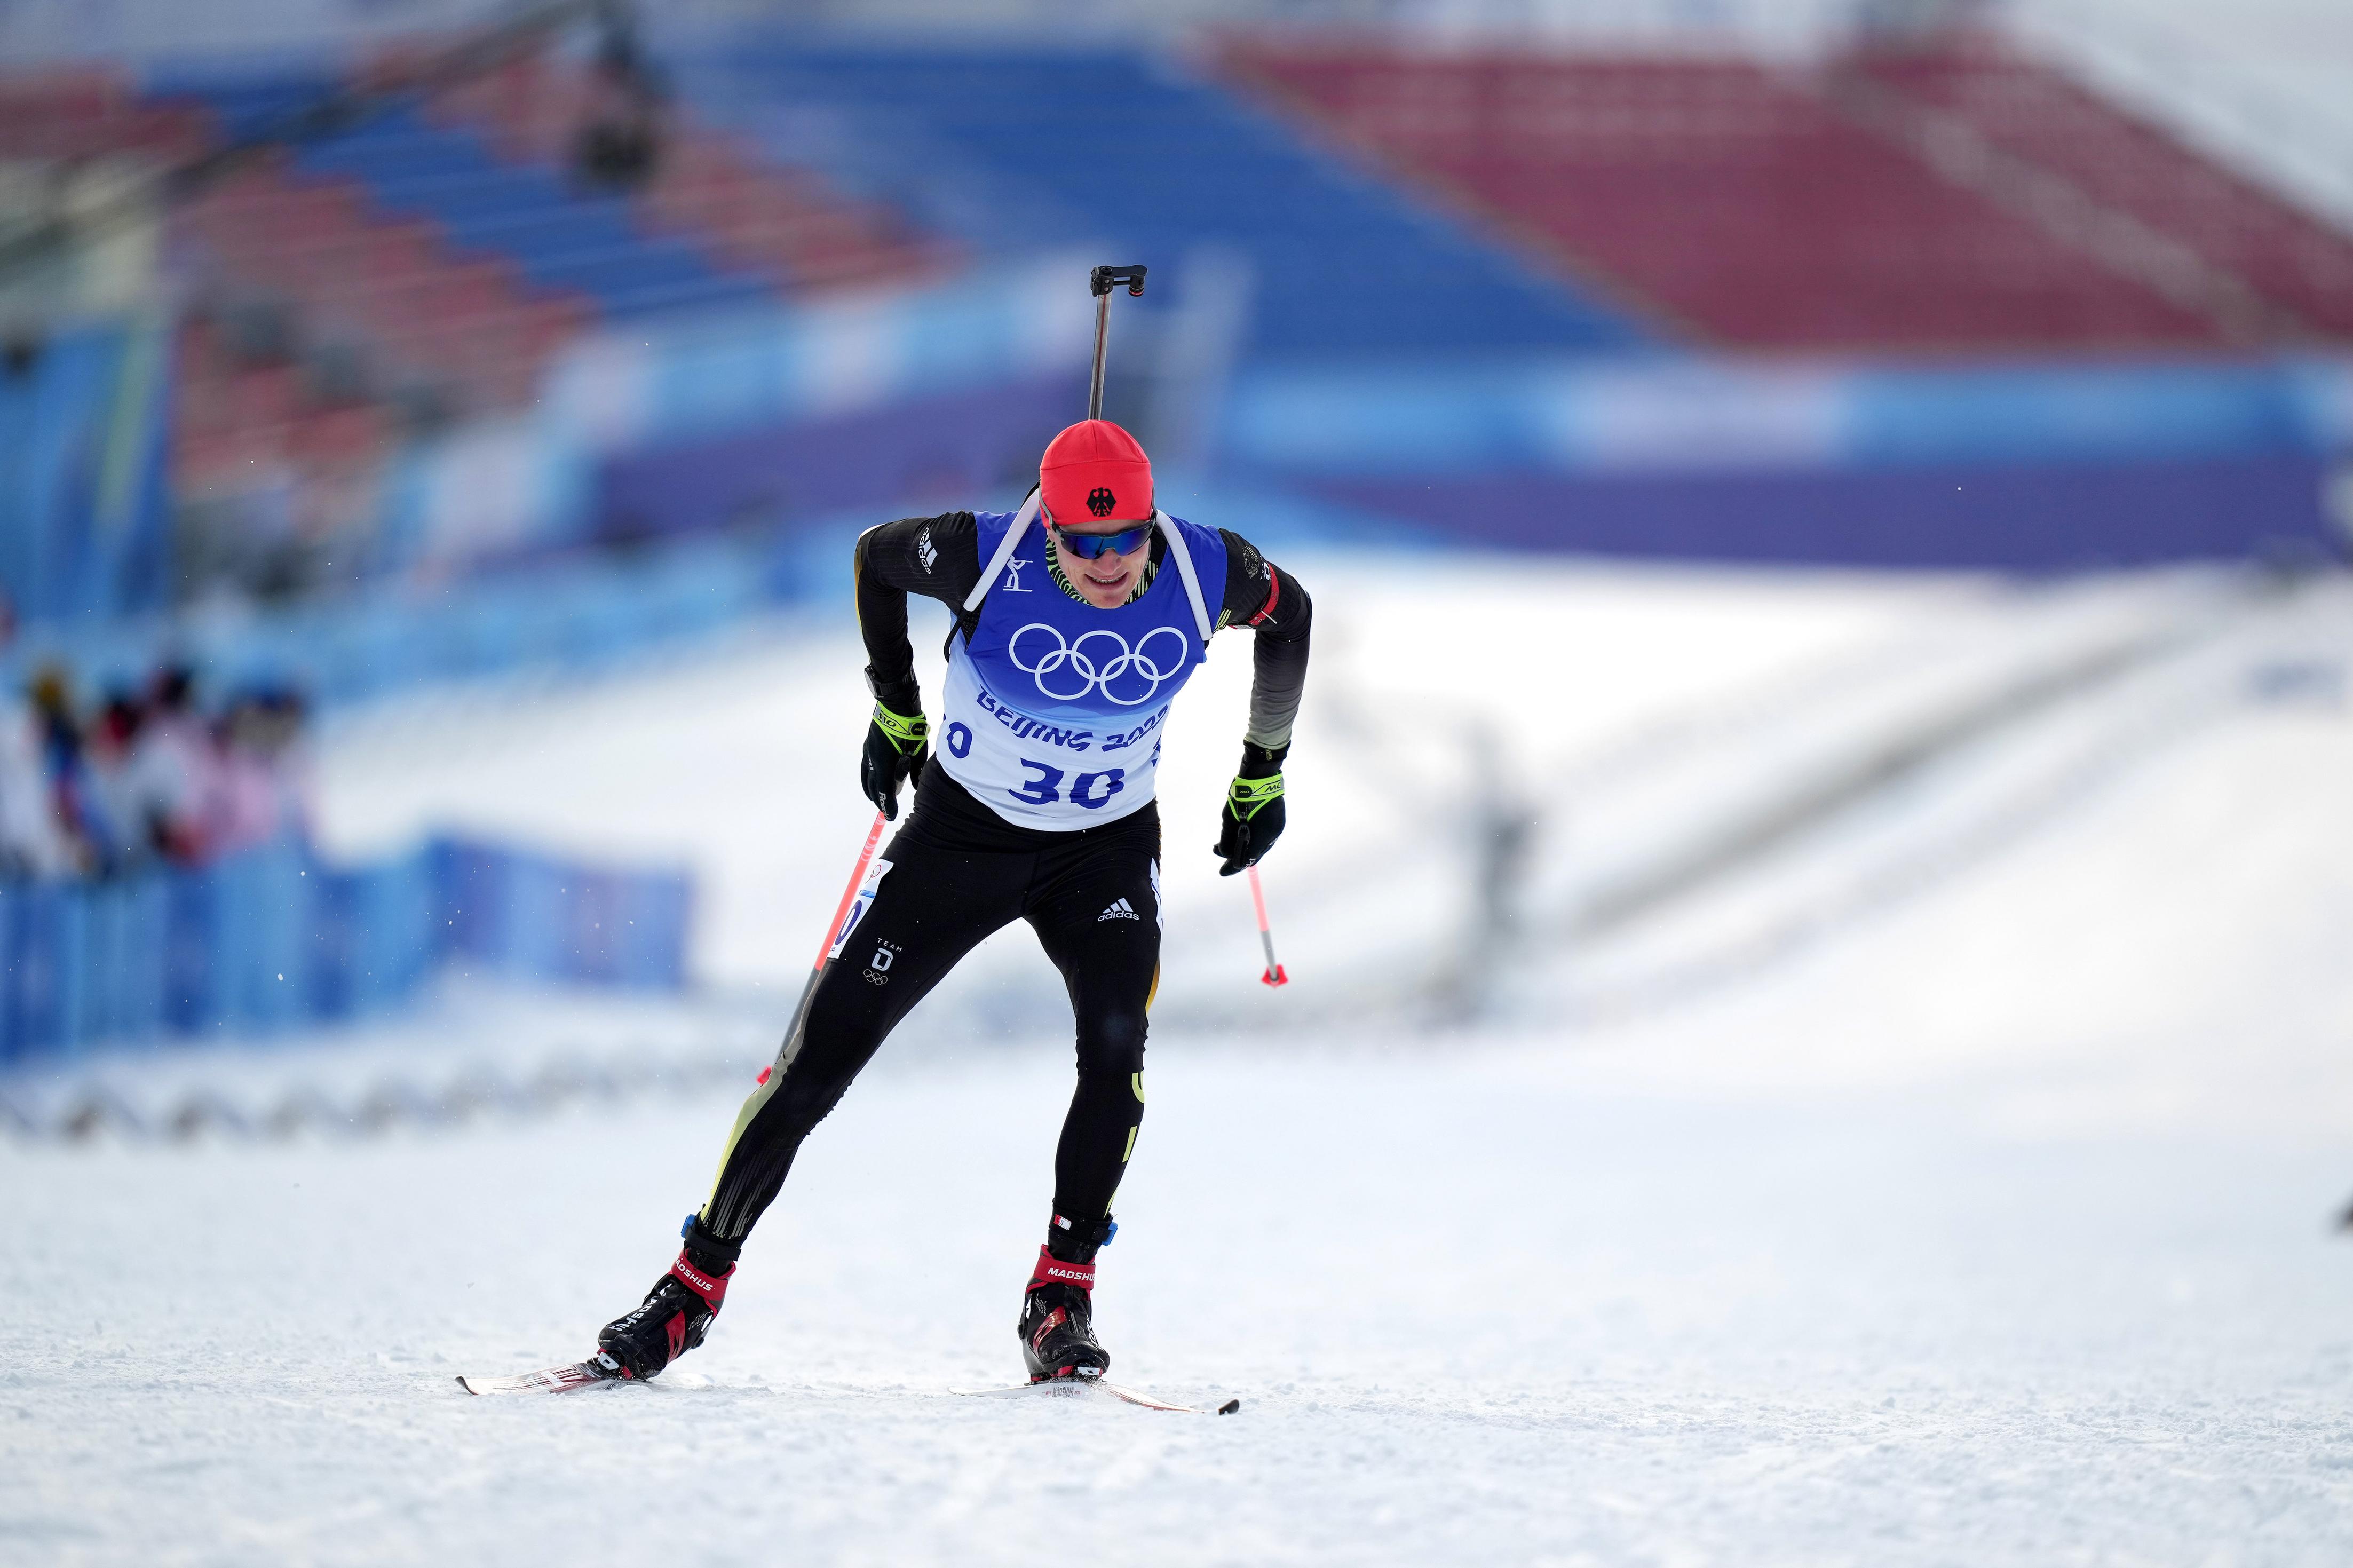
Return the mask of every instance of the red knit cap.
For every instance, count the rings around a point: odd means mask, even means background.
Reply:
[[[1066,523],[1102,520],[1148,521],[1154,514],[1154,490],[1149,460],[1140,445],[1125,429],[1107,420],[1082,420],[1064,429],[1049,446],[1039,465],[1043,510],[1051,521]]]

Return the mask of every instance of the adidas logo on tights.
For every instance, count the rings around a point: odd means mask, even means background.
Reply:
[[[1098,918],[1098,923],[1117,919],[1140,920],[1140,916],[1125,897],[1122,897],[1105,910]]]

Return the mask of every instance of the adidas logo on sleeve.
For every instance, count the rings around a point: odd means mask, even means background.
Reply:
[[[1140,921],[1141,917],[1126,898],[1122,896],[1098,916],[1098,923],[1121,919]]]

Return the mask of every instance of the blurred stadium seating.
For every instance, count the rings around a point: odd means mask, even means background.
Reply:
[[[677,36],[657,72],[667,94],[550,49],[316,124],[176,205],[167,256],[178,312],[170,436],[174,592],[284,598],[574,548],[896,505],[913,489],[989,484],[1050,419],[1061,383],[1037,364],[944,377],[850,315],[801,315],[810,302],[888,300],[918,337],[970,338],[921,325],[955,299],[953,279],[1084,244],[1152,258],[1158,284],[1131,342],[1163,362],[1204,353],[1183,310],[1207,256],[1242,293],[1235,409],[1262,408],[1268,374],[1299,389],[1363,368],[1368,388],[1462,369],[1608,358],[1662,365],[1697,351],[1996,357],[2021,375],[2087,353],[2171,355],[2163,374],[2252,351],[2335,351],[2353,330],[2353,237],[1989,32],[1880,37],[1812,59],[1713,48],[1534,47],[1312,29],[1223,36],[1198,57],[1138,43],[1047,46],[1018,35],[831,38],[769,23]],[[339,88],[415,84],[427,38],[306,66],[54,71],[0,88],[0,148],[19,160],[182,159],[286,128]],[[1672,388],[1641,404],[1642,464],[1725,473],[1725,454],[1782,449],[1807,405],[1758,381],[1697,420],[1652,417]],[[1641,549],[1648,511],[1588,496],[1617,513],[1556,543]],[[1212,415],[1247,473],[1281,481],[1266,428]],[[617,111],[645,128],[645,144],[607,169],[594,138]],[[1680,549],[1780,558],[1725,531],[1675,529]],[[2149,398],[2094,413],[2081,377],[2065,395],[2083,422],[2128,426]],[[671,323],[734,311],[732,358]],[[1461,421],[1436,403],[1404,416],[1407,450]],[[2214,429],[2273,427],[2218,382]],[[1320,442],[1319,493],[1367,505],[1378,488],[1334,489],[1336,437]],[[2151,459],[2231,445],[2167,428]],[[1820,438],[1797,458],[1852,468],[1858,444]],[[2245,549],[2255,534],[2186,527],[2164,537]],[[2306,468],[2337,438],[2326,426],[2284,440]],[[39,623],[56,596],[11,580],[21,616]],[[944,432],[914,454],[884,449],[910,426]],[[1660,430],[1715,429],[1680,459]],[[1502,426],[1540,422],[1546,398],[1535,393]],[[2318,500],[2270,533],[2319,530]],[[1384,482],[1401,477],[1388,449],[1366,457]],[[1847,508],[1831,489],[1792,504]]]
[[[213,135],[203,116],[186,106],[149,101],[118,70],[98,68],[69,68],[0,79],[0,155],[12,159],[69,160],[132,153],[164,159],[184,157],[204,150]]]
[[[835,288],[889,288],[936,274],[955,261],[940,238],[913,231],[899,213],[877,202],[851,200],[810,169],[778,163],[702,125],[696,114],[673,111],[665,118],[660,152],[644,181],[631,191],[631,216],[648,229],[692,237],[725,266],[765,276],[778,289],[801,293]],[[482,125],[501,156],[513,163],[560,167],[576,156],[582,127],[593,115],[598,86],[587,70],[540,57],[517,61],[437,96],[426,108],[433,120]]]
[[[573,187],[557,169],[500,161],[482,139],[463,127],[436,125],[408,109],[393,109],[343,132],[320,139],[295,153],[291,167],[297,174],[353,181],[369,205],[386,214],[428,219],[452,250],[502,257],[530,285],[583,294],[600,316],[610,318],[690,306],[738,302],[765,291],[765,280],[718,267],[692,243],[639,233],[620,197]],[[302,82],[254,88],[217,89],[203,92],[234,137],[325,93],[327,83]]]
[[[556,353],[598,322],[733,305],[847,285],[887,286],[939,268],[945,258],[875,208],[841,202],[812,175],[755,166],[718,138],[679,126],[642,185],[628,193],[588,186],[571,157],[591,89],[585,74],[527,59],[419,107],[396,108],[245,172],[185,206],[182,217],[203,300],[231,327],[262,318],[263,330],[193,335],[182,347],[189,407],[219,411],[187,421],[179,451],[184,493],[234,487],[269,458],[332,477],[382,455],[396,411],[430,423],[528,405]],[[229,142],[256,136],[332,91],[328,79],[157,82],[150,93],[161,104],[201,107]],[[271,338],[359,361],[338,402],[302,395],[318,377],[270,354]]]
[[[769,108],[832,117],[845,131],[813,145],[852,177],[880,187],[983,250],[1092,241],[1170,267],[1201,246],[1221,247],[1248,259],[1261,291],[1247,352],[1277,357],[1624,350],[1649,342],[1652,330],[1609,300],[1535,271],[1502,248],[1300,138],[1235,96],[1146,49],[858,45],[818,47],[774,32],[681,61],[680,79],[713,116],[768,130],[771,149],[799,153],[805,145],[778,139]]]
[[[2042,67],[1986,40],[1857,54],[1806,73],[1749,58],[1554,57],[1516,48],[1443,52],[1313,39],[1232,42],[1220,56],[1226,69],[1322,131],[1537,244],[1570,273],[1597,277],[1717,343],[1746,348],[1985,350],[2216,347],[2232,342],[2342,339],[2353,326],[2353,242]],[[2174,245],[2238,276],[2272,308],[2265,321],[2221,320],[2154,281],[2160,257],[2129,268],[2073,243],[1995,175],[1964,184],[1848,101],[1859,84],[1883,89],[1883,110],[1941,117],[1926,133],[1952,138],[1957,127],[2069,186],[2076,203],[2124,214],[2149,230],[2149,246]]]
[[[2353,426],[2353,233],[2020,43],[2023,34],[1852,27],[1810,53],[1681,26],[1679,7],[1625,5],[1672,26],[1649,42],[1331,28],[1050,37],[1036,27],[851,35],[736,13],[663,28],[658,60],[623,26],[470,54],[484,33],[403,37],[356,26],[341,46],[185,59],[152,50],[0,77],[0,239],[131,194],[116,236],[0,273],[0,570],[10,621],[0,668],[16,685],[50,659],[103,692],[185,658],[223,681],[291,685],[328,707],[528,665],[596,673],[669,642],[834,593],[851,530],[913,508],[1010,500],[1039,445],[1078,407],[1091,318],[1077,282],[1089,260],[1146,261],[1151,292],[1118,308],[1112,400],[1182,488],[1269,544],[1344,536],[1683,560],[2037,572],[2341,552]],[[72,945],[164,894],[70,885],[0,896],[0,947],[22,958],[0,1010],[10,1050],[91,1038],[78,985],[154,1021],[159,983]],[[213,895],[220,952],[261,952],[290,894]],[[322,1017],[356,1005],[322,979],[303,1005]],[[517,973],[571,973],[543,952]]]
[[[2129,217],[2215,267],[2235,275],[2265,306],[2269,320],[2251,324],[2263,340],[2344,342],[2353,338],[2353,238],[2063,75],[1989,38],[1977,37],[1944,48],[1856,56],[1850,68],[1932,113],[1949,117],[1986,142],[2071,184],[2091,203]]]
[[[659,159],[628,191],[595,187],[575,167],[575,141],[595,91],[587,71],[528,58],[421,105],[397,106],[250,161],[178,204],[168,226],[185,323],[175,336],[171,460],[184,594],[225,579],[264,595],[347,583],[385,564],[369,535],[384,507],[382,467],[402,442],[462,419],[529,406],[558,353],[603,322],[907,283],[951,268],[954,255],[872,204],[846,201],[813,174],[765,164],[680,115],[670,116]],[[0,82],[0,157],[70,167],[106,158],[172,165],[271,134],[342,85],[327,73],[244,79],[162,75],[135,89],[114,71],[70,70]],[[17,583],[16,604],[38,616],[40,605]]]

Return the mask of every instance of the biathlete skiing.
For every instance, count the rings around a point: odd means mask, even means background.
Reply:
[[[1254,865],[1284,829],[1282,770],[1308,661],[1311,602],[1300,585],[1239,535],[1172,518],[1157,507],[1147,455],[1121,426],[1092,417],[1062,431],[1045,450],[1037,486],[1016,513],[959,511],[881,524],[860,536],[855,553],[856,605],[875,702],[861,756],[861,787],[885,818],[896,819],[902,783],[914,784],[911,813],[868,872],[850,916],[770,1068],[735,1118],[709,1199],[684,1225],[682,1251],[638,1307],[605,1327],[581,1377],[649,1379],[706,1338],[729,1290],[746,1238],[786,1180],[797,1150],[902,1017],[979,942],[1018,918],[1029,921],[1066,985],[1076,1020],[1077,1083],[1055,1153],[1050,1222],[1023,1294],[1018,1333],[1031,1382],[1100,1377],[1111,1365],[1091,1310],[1097,1251],[1113,1233],[1113,1206],[1145,1113],[1144,1056],[1162,934],[1155,770],[1168,710],[1220,628],[1247,626],[1255,637],[1253,686],[1240,764],[1222,806],[1215,851],[1227,876]],[[954,613],[937,724],[927,721],[908,642],[907,595],[940,600]]]

